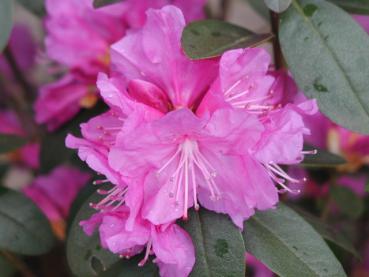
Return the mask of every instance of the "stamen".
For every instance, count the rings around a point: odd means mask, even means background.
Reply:
[[[152,240],[150,239],[147,244],[146,249],[145,255],[143,259],[139,262],[138,266],[140,266],[140,267],[144,266],[148,259],[151,252],[152,244]]]
[[[298,194],[302,191],[298,190],[295,190],[290,188],[285,184],[286,180],[292,183],[298,183],[305,182],[306,178],[301,179],[303,180],[299,180],[288,175],[280,166],[273,162],[269,162],[269,164],[264,164],[264,165],[268,171],[269,176],[279,185],[283,188],[278,192],[282,193],[289,192],[293,194]],[[283,178],[278,178],[281,177]]]
[[[183,220],[188,218],[189,199],[192,188],[192,194],[194,207],[197,211],[199,207],[197,196],[198,178],[202,176],[206,186],[210,192],[211,198],[214,201],[219,200],[221,193],[214,180],[217,175],[215,170],[208,160],[203,155],[200,151],[197,142],[187,139],[181,144],[180,144],[175,152],[162,167],[158,169],[157,174],[160,174],[172,164],[176,165],[168,181],[170,183],[169,198],[175,198],[174,202],[176,209],[179,208],[180,199],[183,199]]]
[[[125,201],[125,195],[128,189],[127,187],[123,188],[116,186],[109,190],[104,190],[98,189],[97,192],[101,195],[106,195],[106,197],[99,202],[97,203],[92,203],[88,204],[93,208],[99,210],[104,210],[108,208],[112,208],[113,211],[119,208]]]

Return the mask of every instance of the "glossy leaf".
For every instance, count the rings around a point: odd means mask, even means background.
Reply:
[[[54,239],[48,220],[35,205],[33,202],[20,193],[1,187],[0,188],[0,249],[6,250],[20,254],[29,255],[40,255],[48,252],[53,247]]]
[[[299,214],[318,232],[325,240],[330,242],[336,245],[357,257],[358,258],[360,257],[359,253],[356,251],[353,245],[343,233],[338,231],[337,229],[323,221],[317,217],[299,208],[294,207],[294,210]]]
[[[14,135],[0,134],[0,154],[3,153],[5,153],[13,151],[19,148],[27,143],[27,140],[24,138],[17,136]]]
[[[244,277],[245,267],[244,258],[245,250],[242,237],[240,231],[231,221],[227,216],[210,212],[202,208],[199,212],[191,211],[189,217],[189,221],[183,224],[183,228],[189,233],[194,243],[196,251],[196,263],[190,277],[221,277],[225,276]]]
[[[327,0],[339,6],[347,11],[351,13],[358,14],[369,14],[369,0]]]
[[[334,5],[324,0],[293,0],[293,5],[282,15],[280,27],[280,41],[285,58],[294,77],[302,91],[310,98],[317,98],[321,111],[336,123],[346,128],[363,133],[369,133],[369,37],[359,25],[354,21],[350,15]]]
[[[12,27],[13,23],[13,1],[11,0],[1,0],[0,3],[0,52],[4,49],[8,41]]]
[[[239,48],[254,47],[272,38],[272,34],[256,34],[242,27],[231,24],[223,21],[213,20],[202,20],[190,23],[185,28],[182,35],[182,46],[187,56],[192,59],[201,59],[215,57],[219,56],[227,50]]]
[[[122,2],[122,0],[94,0],[93,5],[95,8],[99,8],[104,6],[109,5],[120,2]]]
[[[345,164],[347,161],[343,158],[342,157],[332,153],[324,150],[318,149],[316,147],[306,146],[305,145],[304,150],[310,151],[308,150],[315,150],[318,152],[315,154],[307,154],[301,164],[302,166],[307,167],[315,167],[319,168],[326,167],[337,167],[337,166]]]
[[[73,273],[77,276],[97,276],[102,272],[107,270],[117,262],[120,260],[119,256],[115,255],[101,247],[98,232],[96,232],[90,237],[85,234],[79,224],[80,221],[88,219],[96,211],[88,205],[92,202],[97,203],[102,197],[98,193],[94,193],[86,200],[77,214],[70,228],[67,240],[67,257],[68,263]]]
[[[18,2],[28,10],[34,14],[38,16],[43,16],[45,13],[44,0],[17,0]]]
[[[250,253],[269,267],[272,271],[281,276],[288,277],[300,276],[298,277],[329,276],[342,277],[346,275],[342,267],[330,249],[318,233],[301,217],[291,209],[280,203],[277,209],[263,212],[258,212],[250,219],[245,224],[243,233],[246,249]]]
[[[351,218],[356,219],[360,217],[364,211],[364,204],[363,199],[358,196],[350,189],[346,187],[342,186],[333,186],[331,187],[330,188],[330,193],[334,201],[337,205],[340,211],[347,216]]]
[[[279,13],[283,12],[288,9],[292,2],[292,0],[264,0],[265,3],[269,9],[277,13]]]

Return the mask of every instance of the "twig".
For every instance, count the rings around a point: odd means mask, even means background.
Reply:
[[[229,0],[221,0],[221,14],[220,19],[222,20],[226,20],[230,6],[231,4]]]
[[[13,254],[7,251],[3,251],[5,250],[1,251],[0,250],[0,254],[12,265],[21,273],[23,277],[36,277],[24,262]]]
[[[279,69],[283,67],[283,60],[282,53],[279,41],[279,15],[276,13],[272,11],[271,10],[270,15],[271,24],[273,35],[274,33],[273,45],[274,55],[275,65],[276,69]]]

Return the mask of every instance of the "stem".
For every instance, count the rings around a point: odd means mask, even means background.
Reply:
[[[275,62],[275,66],[277,70],[283,67],[283,60],[281,48],[279,41],[279,15],[276,13],[272,11],[270,13],[271,25],[272,31],[274,35],[273,44],[274,56]]]
[[[221,18],[219,19],[223,20],[226,20],[230,5],[230,1],[228,0],[222,0],[221,3],[221,11],[222,9]]]
[[[9,252],[4,250],[0,252],[1,255],[11,264],[21,273],[23,277],[36,277],[24,262],[16,256]]]

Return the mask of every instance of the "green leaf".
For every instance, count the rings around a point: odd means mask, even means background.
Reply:
[[[93,4],[94,8],[99,8],[104,6],[109,5],[120,2],[122,2],[122,0],[94,0]]]
[[[192,59],[202,59],[220,56],[224,52],[231,49],[250,47],[254,47],[272,38],[272,34],[256,34],[244,28],[222,21],[208,19],[210,20],[203,20],[190,23],[185,28],[182,34],[182,46],[187,56]]]
[[[324,222],[317,217],[297,207],[293,207],[295,211],[303,217],[321,236],[326,240],[340,247],[348,252],[352,254],[357,258],[361,258],[359,254],[356,250],[353,245],[343,233],[338,231],[337,229],[330,225]]]
[[[356,24],[350,15],[334,5],[324,0],[293,0],[293,5],[282,15],[280,27],[280,41],[285,58],[301,90],[310,98],[317,98],[320,110],[336,123],[348,129],[362,133],[369,133],[369,37],[361,27]]]
[[[364,211],[364,204],[363,199],[356,195],[350,188],[343,186],[331,186],[330,189],[330,193],[334,201],[337,205],[341,212],[345,215],[353,219],[356,219],[360,217]]]
[[[318,149],[316,147],[306,146],[305,145],[304,150],[308,151],[315,150],[318,152],[315,154],[307,154],[301,164],[302,166],[307,167],[319,168],[326,167],[337,167],[337,166],[345,164],[347,161],[343,158],[342,157],[332,153],[324,150]]]
[[[337,277],[346,276],[341,265],[327,245],[318,233],[302,218],[294,211],[282,204],[280,204],[277,209],[263,212],[258,212],[245,223],[243,234],[246,248],[246,250],[269,267],[272,271],[281,276],[288,277],[294,277],[333,276]]]
[[[40,166],[42,173],[47,173],[55,167],[63,163],[67,162],[71,162],[79,166],[82,166],[82,163],[79,159],[76,153],[76,150],[70,149],[65,146],[65,139],[68,134],[72,134],[76,136],[81,136],[80,129],[80,124],[86,122],[91,118],[104,112],[107,107],[101,103],[100,103],[91,109],[85,109],[80,112],[76,117],[57,131],[52,133],[47,133],[42,140],[41,146],[40,161],[41,165]]]
[[[1,25],[0,32],[0,52],[4,49],[8,41],[11,31],[13,23],[13,5],[12,0],[1,0],[0,3],[0,27]]]
[[[38,16],[43,16],[45,13],[44,0],[17,0],[18,2],[28,10],[34,14]]]
[[[189,215],[189,221],[183,224],[183,228],[189,233],[194,243],[196,251],[196,262],[190,277],[218,277],[228,276],[239,277],[243,277],[245,272],[245,260],[244,262],[245,249],[243,246],[243,240],[240,231],[231,221],[227,216],[214,213],[203,209],[199,212],[191,211]]]
[[[292,2],[292,0],[264,0],[265,3],[269,9],[277,13],[279,13],[283,12],[288,9]]]
[[[80,221],[88,219],[93,214],[97,212],[88,205],[92,202],[96,203],[103,197],[97,193],[94,193],[86,200],[77,214],[70,228],[67,240],[66,250],[68,263],[73,273],[77,276],[97,276],[102,272],[107,270],[119,260],[119,256],[115,255],[101,247],[98,232],[96,232],[90,237],[85,234],[79,224]]]
[[[27,140],[24,138],[18,136],[5,134],[0,134],[0,154],[3,153],[5,153],[13,151],[19,148],[27,143]]]
[[[15,253],[27,255],[40,255],[48,252],[53,247],[54,239],[48,220],[35,205],[32,201],[20,193],[1,187],[0,188],[0,249],[8,250]]]
[[[99,275],[99,277],[113,277],[111,276],[118,277],[159,277],[159,273],[158,269],[152,261],[147,261],[143,267],[139,267],[138,264],[143,257],[141,256],[136,256],[127,260],[123,259],[118,262],[112,266],[109,270]]]
[[[0,276],[3,277],[9,277],[14,276],[15,270],[5,259],[1,257],[1,252],[0,255]]]
[[[339,6],[349,12],[356,14],[369,14],[369,0],[327,0]]]

